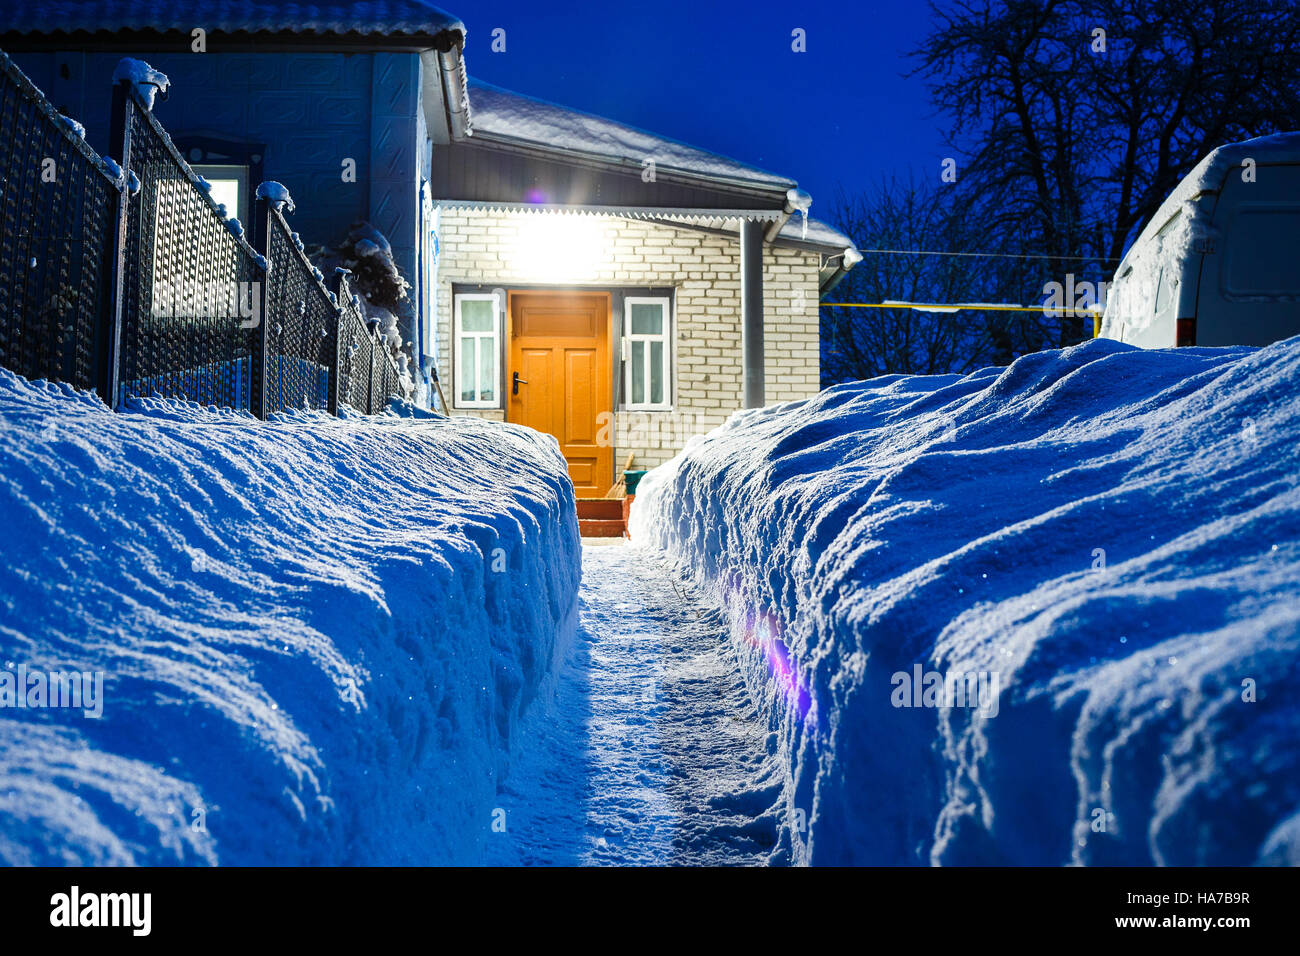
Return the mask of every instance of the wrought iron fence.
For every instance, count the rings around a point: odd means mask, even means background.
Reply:
[[[232,228],[160,124],[130,85],[121,83],[115,90],[115,117],[120,117],[122,137],[113,136],[121,165],[138,179],[139,187],[126,203],[126,236],[118,402],[130,396],[154,395],[234,408],[258,410],[261,396],[253,380],[266,260]]]
[[[339,319],[339,403],[367,415],[372,411],[371,386],[376,355],[379,347],[365,321],[358,302],[351,293],[345,276],[341,276],[339,297],[342,307]]]
[[[0,171],[0,364],[25,376],[70,382],[79,389],[97,387],[107,356],[105,335],[112,306],[115,226],[119,199],[118,181],[104,162],[82,139],[79,129],[62,117],[6,56],[0,52]]]
[[[338,310],[319,273],[303,253],[301,245],[274,204],[259,198],[257,215],[260,228],[265,230],[268,268],[265,304],[265,409],[267,413],[293,408],[313,408],[337,413],[337,394],[333,385],[337,367]]]
[[[367,322],[361,309],[359,300],[352,294],[345,274],[340,276],[338,299],[340,303],[338,326],[338,350],[339,358],[338,403],[366,414],[372,414],[385,410],[390,398],[405,394],[390,350],[378,336],[374,322]]]
[[[400,394],[399,374],[392,360],[390,351],[385,345],[379,348],[372,375],[372,387],[371,391],[372,403],[370,413],[381,411],[387,404],[389,396]]]
[[[101,159],[8,58],[0,51],[0,119],[9,134],[0,138],[0,363],[28,377],[70,382],[80,388],[94,388],[115,408],[129,396],[160,396],[253,411],[261,417],[286,409],[309,408],[336,412],[341,403],[370,415],[406,392],[390,350],[367,323],[344,278],[336,301],[274,202],[258,199],[256,247],[247,241],[237,220],[227,219],[134,87],[125,81],[114,88],[111,159]]]

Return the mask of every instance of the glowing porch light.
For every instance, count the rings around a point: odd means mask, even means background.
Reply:
[[[514,249],[509,250],[507,263],[516,275],[540,281],[579,281],[596,279],[606,256],[605,222],[597,217],[558,213],[523,214],[519,219]]]

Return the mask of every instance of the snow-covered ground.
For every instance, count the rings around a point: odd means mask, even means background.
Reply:
[[[747,685],[776,734],[783,779],[778,857],[816,863],[1203,864],[1300,863],[1300,338],[1266,348],[1142,351],[1106,339],[963,376],[889,377],[832,388],[810,400],[741,414],[642,480],[633,512],[633,538],[672,556],[724,609]]]
[[[530,749],[512,770],[501,796],[504,826],[490,838],[487,861],[499,864],[613,865],[767,864],[776,840],[781,777],[773,752],[775,741],[753,704],[727,642],[725,620],[664,566],[660,555],[622,544],[584,547],[579,637],[562,673],[552,704],[532,710],[523,730]]]
[[[295,415],[261,424],[242,414],[148,401],[127,414],[111,414],[93,397],[0,372],[0,520],[5,548],[0,580],[0,863],[410,864],[478,861],[492,830],[499,782],[524,745],[520,725],[535,698],[549,699],[576,630],[580,553],[570,485],[555,441],[519,428],[463,419]],[[78,672],[103,683],[94,707],[20,707],[14,689],[22,672],[29,703],[45,703],[48,672]]]

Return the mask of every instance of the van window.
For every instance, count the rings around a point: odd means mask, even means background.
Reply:
[[[1291,297],[1300,294],[1300,205],[1279,204],[1239,209],[1227,232],[1227,245],[1223,267],[1223,291],[1227,297]]]
[[[1154,305],[1154,314],[1158,316],[1168,310],[1174,299],[1178,285],[1178,266],[1166,266],[1161,269]]]

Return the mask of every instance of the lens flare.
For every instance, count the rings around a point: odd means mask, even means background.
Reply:
[[[743,595],[741,588],[734,579],[727,586],[727,604],[734,629],[747,646],[761,654],[766,660],[768,673],[783,700],[792,707],[801,720],[807,717],[812,708],[812,694],[801,677],[798,661],[784,638],[784,627],[779,617],[769,611],[759,611]]]

